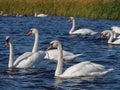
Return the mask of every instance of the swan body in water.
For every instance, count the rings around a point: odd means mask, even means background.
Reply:
[[[43,14],[37,14],[35,10],[34,12],[34,16],[37,17],[47,17],[49,15]]]
[[[63,59],[63,54],[62,47],[61,43],[57,40],[53,40],[55,41],[50,42],[50,44],[47,49],[48,50],[52,48],[57,48],[58,52],[58,60],[56,69],[55,74],[56,77],[70,78],[74,77],[83,76],[98,76],[103,75],[113,70],[114,69],[104,69],[106,68],[102,65],[93,63],[89,61],[85,61],[74,65],[70,67],[62,73]]]
[[[110,44],[120,44],[120,39],[118,39],[114,41],[113,42],[114,35],[113,31],[109,30],[104,30],[101,34],[101,39],[108,35],[109,35],[109,38],[107,43]]]
[[[8,68],[39,68],[40,66],[39,67],[40,61],[44,59],[45,53],[44,51],[34,52],[36,53],[31,52],[27,52],[18,57],[14,62],[13,64],[13,59],[14,53],[12,39],[10,36],[6,36],[6,38],[5,45],[9,45],[10,47],[10,53],[9,57]]]
[[[114,36],[114,38],[120,38],[120,34],[119,36],[120,32],[120,27],[116,26],[112,26],[111,28],[113,32]]]
[[[94,35],[98,33],[90,29],[84,28],[79,29],[74,31],[75,27],[75,18],[73,17],[69,17],[68,21],[72,21],[72,27],[69,32],[70,35],[78,35],[76,34],[85,35]]]
[[[74,54],[68,51],[63,50],[63,60],[68,61],[72,60],[77,57],[80,56],[84,55],[82,54]],[[58,56],[58,50],[57,49],[54,49],[46,51],[46,54],[45,59],[57,60]]]
[[[38,45],[38,41],[39,33],[37,29],[35,28],[31,28],[27,35],[29,35],[34,34],[35,36],[35,40],[32,52],[37,52]],[[58,52],[58,50],[56,49],[52,50],[50,50],[46,51],[46,54],[44,58],[47,59],[51,59],[49,60],[53,59],[51,60],[57,60]],[[82,55],[84,54],[74,54],[68,51],[63,50],[63,59],[66,60],[72,60],[77,57]]]
[[[39,14],[34,17],[47,17],[49,15],[43,14]]]
[[[120,34],[120,27],[116,26],[112,26],[111,28],[113,32],[114,31],[116,33]]]

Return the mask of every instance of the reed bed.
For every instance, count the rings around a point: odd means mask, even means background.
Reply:
[[[109,19],[120,20],[120,0],[0,0],[0,10],[4,12],[5,13],[12,14],[16,13],[29,15],[33,15],[33,14],[34,9],[37,13],[42,13],[50,15],[65,16],[73,16],[78,17],[95,18],[100,18]]]

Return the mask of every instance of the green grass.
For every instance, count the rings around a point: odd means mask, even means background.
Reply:
[[[66,16],[84,17],[89,18],[102,18],[109,19],[120,20],[120,0],[0,0],[0,10],[3,11],[4,11],[4,13],[12,14],[13,13],[25,14],[29,15],[33,15],[33,10],[36,10],[37,13],[44,13],[49,15]]]

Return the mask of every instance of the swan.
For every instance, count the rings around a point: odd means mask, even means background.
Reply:
[[[69,17],[68,21],[70,22],[71,20],[73,24],[72,23],[72,27],[69,32],[70,35],[78,35],[76,34],[84,35],[88,35],[89,34],[90,35],[94,35],[98,33],[96,32],[95,32],[90,29],[85,28],[74,31],[75,27],[75,18],[73,17]]]
[[[36,17],[47,17],[49,15],[43,14],[37,14],[35,10],[34,15]]]
[[[57,40],[53,40],[55,41],[51,41],[50,44],[47,49],[48,50],[52,48],[57,48],[59,54],[58,57],[57,67],[55,72],[55,76],[58,77],[69,78],[81,76],[90,76],[88,75],[92,76],[96,76],[103,75],[113,70],[114,69],[105,69],[105,67],[99,64],[96,64],[89,61],[85,61],[74,65],[70,67],[62,73],[63,60],[62,59],[63,56],[62,47],[61,43]]]
[[[13,64],[13,59],[14,53],[12,39],[10,36],[6,36],[6,38],[5,45],[9,45],[10,47],[10,53],[9,57],[8,68],[39,68],[40,61],[44,59],[45,53],[44,51],[34,52],[36,53],[28,52],[27,52],[17,58],[14,62]]]
[[[110,36],[107,43],[110,44],[120,44],[120,39],[115,40],[114,42],[112,41],[114,37],[113,31],[109,30],[104,30],[101,34],[101,39],[105,37],[103,36],[109,35],[110,35]]]
[[[37,29],[35,28],[31,28],[29,32],[26,34],[29,35],[34,34],[35,36],[35,41],[32,52],[37,52],[38,44],[38,40],[39,34]],[[46,51],[46,55],[45,55],[44,59],[57,60],[58,53],[56,52],[58,52],[57,49],[53,49],[55,50],[50,50]],[[84,54],[74,54],[68,51],[63,50],[63,59],[66,60],[72,60],[77,57],[82,55]]]
[[[84,55],[82,54],[74,54],[68,51],[63,50],[63,60],[68,61],[72,60],[77,57],[80,56]],[[51,49],[53,50],[48,50],[46,53],[45,59],[56,60],[57,60],[58,54],[58,50],[56,49]]]
[[[35,17],[47,17],[49,15],[43,14],[39,14]]]

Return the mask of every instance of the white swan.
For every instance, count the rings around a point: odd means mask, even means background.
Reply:
[[[65,61],[69,61],[72,60],[77,57],[82,55],[84,54],[74,54],[68,51],[63,50],[63,58]],[[58,56],[58,50],[56,49],[52,49],[54,50],[48,50],[46,53],[45,59],[57,60]]]
[[[109,35],[110,35],[110,36],[107,43],[110,44],[120,44],[120,39],[115,40],[114,42],[112,41],[114,37],[113,31],[109,30],[104,30],[101,34],[101,39],[105,37],[103,36]]]
[[[55,73],[55,76],[60,77],[68,78],[82,76],[86,76],[93,75],[91,76],[96,75],[94,76],[98,75],[97,76],[106,74],[107,73],[113,70],[114,69],[105,69],[105,67],[99,64],[96,64],[89,61],[82,62],[74,65],[70,67],[65,71],[63,72],[65,73],[62,73],[62,69],[63,63],[62,65],[63,61],[62,58],[63,56],[62,47],[60,42],[56,40],[55,40],[51,42],[50,43],[50,44],[48,48],[46,49],[48,50],[52,48],[57,48],[58,50],[58,54],[59,52],[57,66]]]
[[[32,52],[36,52],[38,47],[38,40],[39,34],[37,29],[36,28],[32,28],[28,33],[28,35],[35,34],[35,41]],[[57,49],[53,49],[55,50],[49,50],[46,52],[45,59],[48,59],[57,60],[58,53]],[[66,60],[72,60],[77,57],[82,55],[84,54],[74,54],[70,52],[63,50],[63,59]]]
[[[35,10],[34,15],[36,17],[47,17],[49,15],[43,14],[37,14]]]
[[[13,48],[12,39],[10,36],[6,36],[6,40],[5,45],[8,45],[9,43],[10,49],[10,54],[9,59],[8,68],[14,68],[12,67],[19,68],[39,68],[40,66],[39,67],[40,61],[44,59],[45,53],[44,51],[40,51],[35,53],[29,52],[27,52],[17,58],[17,59],[13,64],[13,59],[14,53],[12,52],[14,52]]]
[[[94,31],[93,31],[90,29],[85,28],[74,31],[75,27],[75,21],[74,17],[69,17],[68,21],[72,21],[73,24],[72,27],[69,32],[70,35],[74,35],[78,34],[83,35],[94,35],[98,33]]]
[[[39,34],[37,34],[38,32],[35,28],[31,28],[29,32],[26,34],[29,35],[33,33],[37,33],[35,35],[35,39],[33,47],[32,52],[26,52],[18,57],[14,63],[16,66],[18,62],[19,64],[19,61],[24,59],[27,58],[32,55],[32,54],[37,52],[38,44],[38,42]]]

